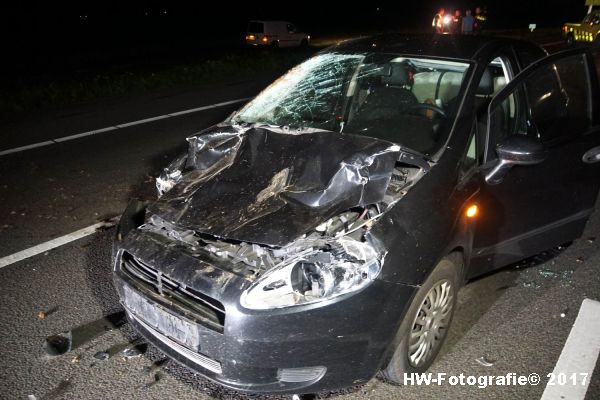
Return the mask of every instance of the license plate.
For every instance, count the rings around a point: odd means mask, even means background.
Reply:
[[[145,323],[155,329],[161,334],[187,347],[196,351],[200,349],[200,342],[197,327],[192,323],[181,317],[174,315],[151,303],[136,292],[127,286],[124,286],[124,303],[128,310]]]

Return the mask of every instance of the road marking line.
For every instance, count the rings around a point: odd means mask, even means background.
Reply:
[[[69,243],[80,239],[90,235],[96,232],[100,229],[112,227],[118,222],[118,218],[114,218],[109,220],[101,222],[95,224],[60,237],[51,240],[13,254],[0,258],[0,268],[2,268],[12,264],[23,260],[46,252]]]
[[[109,131],[112,131],[117,129],[117,127],[113,126],[111,127],[110,127],[99,129],[94,130],[82,133],[59,138],[53,139],[54,142],[58,143],[93,135]]]
[[[213,104],[214,105],[200,107],[181,111],[176,112],[168,114],[166,115],[173,116],[177,116],[196,112],[205,110],[207,109],[216,108],[241,102],[251,99],[251,97],[240,99],[219,103]]]
[[[555,381],[555,385],[546,386],[542,396],[541,400],[567,399],[571,400],[584,399],[594,370],[600,349],[600,302],[584,298],[577,317],[553,371],[555,378],[560,374],[566,374],[567,380],[566,385],[560,385]],[[572,374],[576,374],[577,380],[577,385],[573,385],[571,379]],[[582,373],[588,373],[586,381],[582,385]]]
[[[40,142],[11,149],[0,152],[0,156],[2,155],[19,152],[28,150],[53,144],[55,143],[52,141],[43,141],[45,142]]]
[[[171,117],[168,115],[163,115],[159,116],[148,118],[141,120],[125,123],[119,124],[114,127],[118,128],[124,128],[136,125],[141,124],[152,122],[159,120],[165,119]]]
[[[243,102],[249,100],[250,97],[232,100],[180,111],[167,114],[119,124],[99,129],[84,132],[67,136],[55,138],[50,140],[0,151],[0,156],[16,153],[36,148],[43,147],[72,140],[97,134],[116,130],[169,118],[207,110]]]

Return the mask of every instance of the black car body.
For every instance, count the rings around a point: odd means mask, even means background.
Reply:
[[[116,288],[133,326],[170,357],[222,385],[242,391],[293,393],[315,392],[364,383],[382,369],[391,380],[400,381],[402,371],[423,371],[433,360],[449,326],[457,289],[467,280],[579,237],[592,210],[600,183],[599,86],[590,49],[573,50],[550,56],[534,44],[508,39],[473,37],[390,35],[347,42],[326,50],[282,78],[231,118],[188,139],[189,151],[171,164],[156,181],[161,197],[152,203],[132,202],[122,217],[115,243],[113,264]],[[445,296],[437,318],[427,314],[437,296]]]

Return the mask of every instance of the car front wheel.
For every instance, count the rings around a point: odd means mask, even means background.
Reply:
[[[404,384],[404,373],[424,373],[433,362],[440,350],[445,339],[453,317],[459,285],[459,268],[461,264],[461,257],[457,254],[453,254],[441,260],[429,277],[416,294],[401,326],[397,340],[398,344],[387,366],[382,370],[382,374],[387,380],[399,384]]]

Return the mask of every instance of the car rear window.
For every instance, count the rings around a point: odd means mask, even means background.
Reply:
[[[251,33],[264,33],[264,25],[262,22],[258,22],[252,21],[253,22],[249,22],[248,25],[247,31]]]

